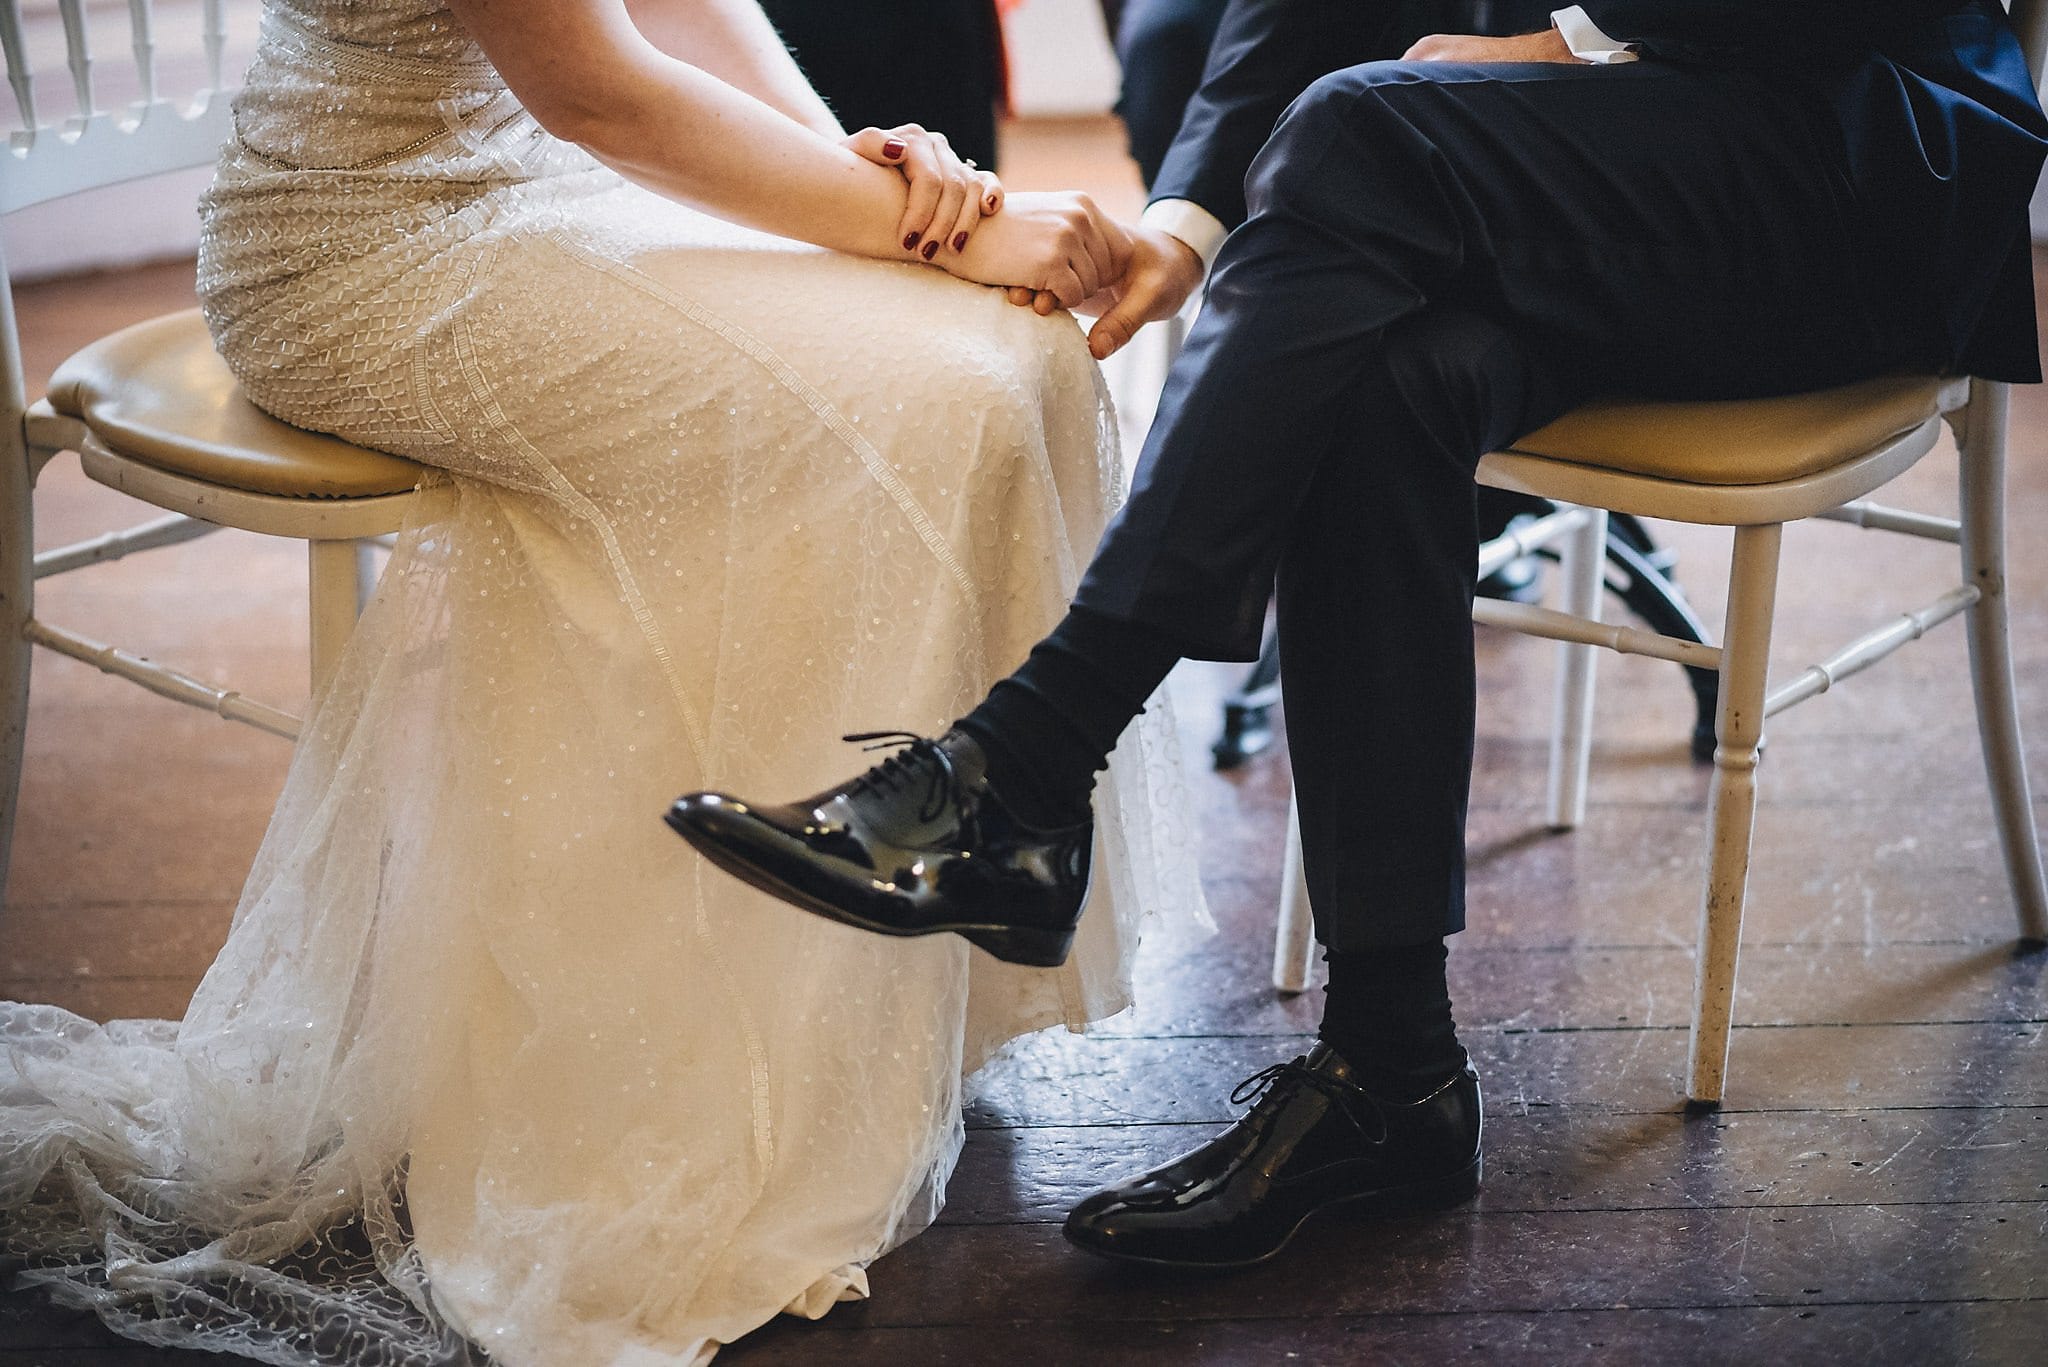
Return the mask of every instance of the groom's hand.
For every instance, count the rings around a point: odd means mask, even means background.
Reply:
[[[1088,335],[1091,352],[1100,361],[1125,346],[1144,324],[1173,317],[1201,285],[1206,272],[1200,255],[1183,241],[1162,230],[1134,224],[1128,230],[1132,249],[1128,265],[1122,276],[1081,307],[1088,312],[1092,306],[1103,310]]]
[[[1414,62],[1460,62],[1464,63],[1529,62],[1580,63],[1584,60],[1575,55],[1559,30],[1554,27],[1535,33],[1509,37],[1437,34],[1423,37],[1405,53],[1403,60]]]

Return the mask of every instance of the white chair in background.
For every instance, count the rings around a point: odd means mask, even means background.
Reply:
[[[411,462],[284,425],[246,403],[193,309],[125,329],[82,350],[59,367],[45,400],[28,404],[10,279],[0,262],[0,553],[0,890],[4,886],[16,810],[34,645],[57,651],[161,695],[290,738],[297,734],[297,717],[36,617],[34,581],[233,528],[308,542],[312,691],[317,695],[349,635],[371,580],[371,541],[397,529],[423,472]],[[129,0],[127,49],[140,99],[111,108],[98,104],[84,0],[58,0],[64,59],[76,112],[57,119],[38,115],[32,49],[35,33],[19,0],[0,0],[0,38],[21,127],[0,154],[0,215],[104,186],[212,163],[231,128],[221,69],[228,38],[225,0],[196,0],[175,6]],[[33,501],[36,478],[54,456],[74,451],[89,478],[168,513],[134,527],[35,555]],[[156,10],[176,10],[195,27],[206,87],[186,102],[158,94]]]
[[[2023,942],[2048,943],[2048,897],[2019,736],[2005,598],[2005,486],[2008,386],[1972,379],[1889,377],[1825,392],[1749,402],[1703,403],[1602,402],[1586,406],[1480,462],[1479,482],[1568,505],[1563,513],[1482,550],[1481,574],[1538,544],[1563,541],[1564,610],[1480,600],[1474,620],[1563,642],[1546,820],[1554,830],[1571,829],[1584,818],[1596,646],[1718,670],[1720,687],[1686,1092],[1694,1106],[1717,1106],[1723,1095],[1757,791],[1756,774],[1766,717],[1820,694],[1955,615],[1966,619],[1979,734],[2008,878]],[[1772,689],[1767,679],[1783,525],[1810,517],[1960,545],[1961,581],[1917,611],[1898,615]],[[1714,647],[1598,622],[1600,557],[1608,511],[1733,528],[1734,546],[1722,647]],[[1960,460],[1960,517],[1948,519],[1876,505],[1866,498],[1909,469],[1935,445],[1944,419],[1954,429]],[[1308,985],[1313,942],[1296,813],[1291,809],[1274,968],[1275,986],[1296,993]],[[2010,11],[2038,83],[2048,48],[2048,0],[2016,0]]]

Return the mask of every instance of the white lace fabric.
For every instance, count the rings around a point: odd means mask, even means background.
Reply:
[[[961,1080],[1016,1034],[1120,1010],[1143,914],[1202,915],[1169,720],[1157,705],[1125,739],[1099,792],[1098,886],[1072,963],[1056,972],[1002,966],[954,939],[873,938],[791,910],[708,868],[657,820],[676,792],[707,786],[779,798],[816,790],[869,760],[836,738],[873,727],[942,728],[1056,620],[1121,488],[1108,397],[1077,330],[927,269],[846,258],[731,227],[638,190],[533,124],[452,19],[430,0],[275,0],[206,212],[201,295],[222,350],[254,400],[286,420],[408,455],[437,469],[300,745],[226,942],[183,1021],[94,1024],[50,1007],[0,1004],[0,1257],[128,1335],[290,1364],[692,1363],[786,1308],[810,1316],[868,1290],[868,1264],[933,1219],[961,1139]]]

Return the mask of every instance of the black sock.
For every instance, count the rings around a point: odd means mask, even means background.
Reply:
[[[1428,1095],[1465,1065],[1467,1055],[1457,1038],[1445,974],[1447,944],[1437,941],[1419,945],[1324,953],[1329,973],[1320,1036],[1350,1064],[1368,1091],[1392,1101],[1414,1101]]]
[[[1095,777],[1121,734],[1181,656],[1178,646],[1150,628],[1076,608],[1037,646],[1014,674],[997,682],[983,702],[955,724],[980,743],[988,758],[991,783],[1022,819],[1036,826],[1059,827],[1086,818]]]

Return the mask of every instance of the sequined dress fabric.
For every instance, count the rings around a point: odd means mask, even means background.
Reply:
[[[1098,885],[1073,962],[1058,972],[1005,967],[955,940],[873,938],[790,910],[709,869],[657,820],[674,793],[707,785],[782,797],[812,791],[871,761],[836,738],[880,726],[933,730],[964,709],[1054,621],[1121,488],[1107,393],[1076,328],[929,269],[843,257],[728,225],[640,190],[535,124],[454,20],[432,0],[273,0],[205,214],[200,291],[220,348],[254,402],[287,421],[409,456],[434,470],[296,756],[225,945],[182,1021],[93,1024],[49,1007],[0,1008],[0,1245],[35,1281],[134,1337],[292,1363],[690,1364],[786,1309],[811,1316],[869,1289],[869,1263],[932,1221],[961,1141],[962,1078],[1019,1033],[1120,1010],[1141,915],[1200,915],[1168,720],[1156,706],[1119,748],[1099,795]]]

